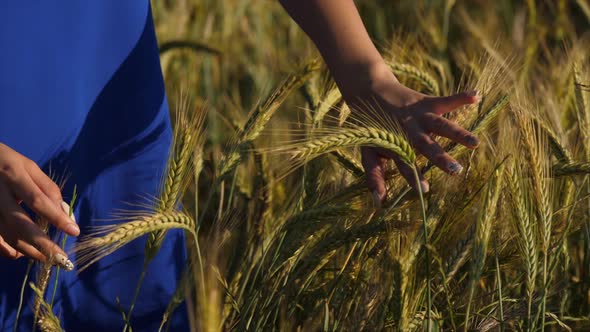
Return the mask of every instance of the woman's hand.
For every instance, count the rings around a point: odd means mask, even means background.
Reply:
[[[69,217],[67,211],[69,207],[67,203],[63,202],[59,187],[33,162],[0,142],[0,256],[16,259],[25,256],[44,262],[48,260],[61,265],[68,270],[74,267],[61,248],[48,238],[41,228],[35,223],[23,209],[20,204],[22,202],[39,216],[67,234],[77,236],[80,231],[74,219]]]
[[[371,40],[364,26],[353,0],[280,0],[285,9],[315,43],[349,106],[363,106],[368,104],[397,120],[417,152],[421,153],[435,165],[450,174],[459,174],[463,168],[435,142],[430,134],[434,134],[446,137],[473,149],[478,145],[478,141],[472,134],[441,116],[463,105],[477,103],[479,99],[475,92],[465,93],[447,97],[429,97],[406,87],[400,84],[384,63],[383,59]],[[383,171],[386,161],[393,158],[402,174],[414,188],[416,184],[411,168],[400,161],[393,153],[380,149],[365,147],[362,151],[362,160],[368,179],[368,184],[376,200],[383,201],[386,195]],[[420,184],[423,191],[428,191],[428,184],[421,176]]]
[[[463,167],[454,159],[433,139],[433,135],[446,137],[469,148],[476,148],[480,142],[474,135],[457,124],[443,117],[445,113],[451,112],[464,105],[479,103],[480,98],[475,91],[461,93],[446,97],[430,97],[406,87],[399,82],[383,62],[376,65],[345,70],[333,70],[334,76],[347,103],[357,111],[363,112],[363,107],[368,106],[383,113],[378,116],[390,116],[399,124],[416,151],[423,155],[435,165],[450,175],[455,175],[461,173]],[[392,158],[402,175],[414,189],[417,189],[413,170],[392,152],[382,149],[370,147],[362,147],[362,163],[367,175],[367,182],[376,200],[382,202],[386,196],[384,172],[387,161]],[[429,192],[429,185],[419,172],[421,191]]]

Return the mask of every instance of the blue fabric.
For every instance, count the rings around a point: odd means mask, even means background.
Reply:
[[[8,0],[0,2],[0,141],[36,162],[47,172],[67,180],[63,194],[66,201],[71,198],[73,187],[77,187],[79,197],[75,212],[83,234],[89,232],[89,226],[105,225],[119,209],[132,210],[136,205],[157,194],[172,138],[170,123],[149,1],[98,0],[94,1],[65,0],[57,1],[25,0]],[[126,246],[79,274],[75,272],[61,273],[53,309],[66,331],[122,331],[123,321],[116,299],[118,298],[124,311],[128,310],[143,264],[145,237]],[[186,260],[183,232],[169,232],[161,250],[150,266],[131,320],[134,331],[156,331]],[[12,331],[27,263],[26,258],[15,261],[0,258],[0,331]],[[24,306],[18,325],[18,331],[32,331],[32,291],[27,287]],[[185,306],[180,306],[172,320],[171,331],[187,331],[188,325]],[[78,239],[69,237],[67,245],[69,250]],[[34,270],[29,277],[35,280]]]

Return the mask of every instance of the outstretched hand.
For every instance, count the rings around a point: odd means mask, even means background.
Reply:
[[[474,135],[457,124],[442,116],[457,109],[462,106],[477,103],[481,100],[476,91],[465,92],[445,97],[433,97],[425,95],[402,85],[386,67],[372,69],[367,80],[360,80],[356,77],[347,78],[346,73],[338,75],[340,79],[339,85],[347,103],[362,111],[363,105],[369,105],[394,119],[405,133],[410,143],[416,151],[424,156],[433,164],[448,174],[453,175],[461,173],[463,167],[442,148],[434,139],[434,135],[442,136],[472,149],[479,145],[479,141]],[[385,176],[384,172],[388,161],[393,160],[400,173],[413,188],[417,190],[417,185],[412,167],[406,164],[396,155],[392,152],[384,149],[364,146],[361,150],[362,158],[362,164],[366,173],[368,186],[376,200],[383,202],[386,197]],[[421,191],[429,192],[429,185],[418,169]]]
[[[469,148],[476,148],[479,142],[473,135],[456,124],[441,116],[463,105],[477,103],[480,99],[474,91],[446,97],[430,97],[408,88],[400,84],[388,67],[368,35],[353,0],[316,0],[310,1],[280,0],[286,10],[311,38],[322,55],[348,106],[362,106],[368,104],[396,120],[405,132],[416,151],[422,154],[435,165],[450,174],[459,174],[462,170],[462,166],[444,151],[440,145],[433,140],[432,134],[444,136]],[[392,152],[381,149],[366,147],[362,149],[362,163],[367,175],[368,185],[372,191],[375,199],[382,202],[386,196],[384,170],[387,159],[393,159],[400,172],[413,187],[418,188],[411,167],[401,162]],[[429,189],[428,182],[419,174],[421,190],[425,192]]]
[[[63,250],[47,237],[39,225],[32,221],[28,214],[21,206],[21,202],[42,218],[69,235],[78,236],[80,231],[74,219],[69,217],[66,211],[70,206],[63,201],[59,187],[33,162],[7,146],[0,143],[0,256],[16,259],[25,256],[44,262],[50,259],[68,269],[72,266]]]

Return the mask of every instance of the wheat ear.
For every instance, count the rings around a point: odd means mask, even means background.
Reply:
[[[485,262],[489,239],[491,232],[493,219],[496,214],[497,204],[501,189],[503,177],[502,173],[504,168],[502,163],[498,168],[494,170],[494,174],[488,186],[476,227],[475,236],[472,252],[473,260],[472,259],[469,286],[469,300],[468,300],[464,326],[467,332],[469,324],[470,309],[475,290],[475,286],[481,275]]]
[[[62,332],[63,330],[61,327],[59,319],[53,314],[51,306],[43,300],[44,293],[41,289],[37,288],[36,284],[30,283],[29,284],[35,294],[37,299],[39,299],[39,305],[38,314],[35,315],[35,322],[39,328],[43,332]]]
[[[301,70],[295,74],[291,75],[284,81],[280,85],[273,93],[251,113],[243,129],[239,134],[237,145],[229,153],[220,164],[218,174],[220,179],[231,173],[238,165],[246,152],[251,146],[251,142],[257,138],[276,111],[283,103],[289,95],[304,84],[320,67],[318,60],[313,60]]]
[[[155,214],[139,218],[129,222],[101,227],[97,228],[96,232],[82,239],[80,243],[75,247],[74,252],[77,253],[77,260],[81,267],[78,271],[82,271],[95,262],[119,249],[125,245],[141,236],[154,231],[174,229],[174,228],[183,229],[189,232],[196,239],[195,224],[194,219],[182,212],[170,211]]]
[[[537,255],[535,233],[536,225],[531,221],[530,212],[530,205],[521,184],[522,180],[518,177],[514,165],[508,169],[508,175],[509,179],[508,183],[510,191],[511,202],[514,210],[516,227],[519,235],[517,242],[519,248],[525,264],[525,270],[526,276],[525,281],[527,296],[527,314],[529,323],[531,319],[532,304],[535,287],[535,283],[537,272]]]
[[[189,100],[186,94],[181,94],[179,105],[177,109],[177,121],[175,131],[175,136],[168,160],[159,199],[157,201],[156,211],[161,212],[174,210],[186,187],[192,174],[192,158],[200,158],[204,141],[202,132],[206,111],[203,109],[199,109],[191,115],[188,114],[189,110]],[[161,230],[150,233],[145,248],[145,263],[149,264],[158,251],[167,231]]]
[[[316,111],[314,112],[312,121],[314,125],[318,126],[322,121],[327,113],[331,110],[335,108],[338,103],[342,100],[342,96],[339,89],[337,87],[333,87],[333,88],[329,90],[323,98],[323,99],[319,104]]]
[[[314,139],[298,145],[290,151],[291,155],[293,159],[312,159],[324,153],[330,152],[340,148],[357,146],[362,145],[370,145],[384,148],[394,152],[406,163],[412,165],[416,158],[414,151],[406,140],[400,135],[377,128],[369,127],[365,128],[344,128],[333,134]]]
[[[590,163],[586,162],[570,162],[568,163],[559,163],[552,166],[552,174],[557,177],[564,176],[582,175],[586,174],[590,174]]]
[[[436,96],[440,95],[440,89],[438,84],[436,80],[429,74],[421,70],[414,66],[407,64],[401,64],[393,62],[387,62],[388,65],[394,74],[399,75],[403,75],[414,79],[421,83],[428,91],[431,94]]]

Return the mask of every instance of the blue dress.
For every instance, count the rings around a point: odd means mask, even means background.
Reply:
[[[100,0],[96,1],[64,0],[60,1],[9,0],[0,2],[0,141],[34,161],[45,171],[59,178],[67,177],[63,195],[68,202],[76,185],[79,196],[75,211],[82,233],[88,233],[89,226],[104,225],[117,209],[131,210],[134,202],[145,203],[145,197],[157,195],[172,137],[168,110],[149,1]],[[61,273],[54,304],[54,312],[61,320],[65,331],[121,331],[124,324],[117,302],[117,297],[124,312],[128,310],[143,264],[145,237],[131,243],[82,272]],[[179,278],[186,256],[182,231],[168,232],[162,249],[148,269],[131,321],[134,331],[156,331]],[[28,259],[11,260],[0,258],[0,331],[12,331]],[[31,331],[33,321],[32,292],[27,286],[18,331]],[[182,305],[173,317],[170,331],[188,331],[186,308]],[[78,239],[69,237],[66,248],[71,249]],[[49,285],[48,300],[53,287],[53,279]],[[34,270],[28,280],[34,280]]]

